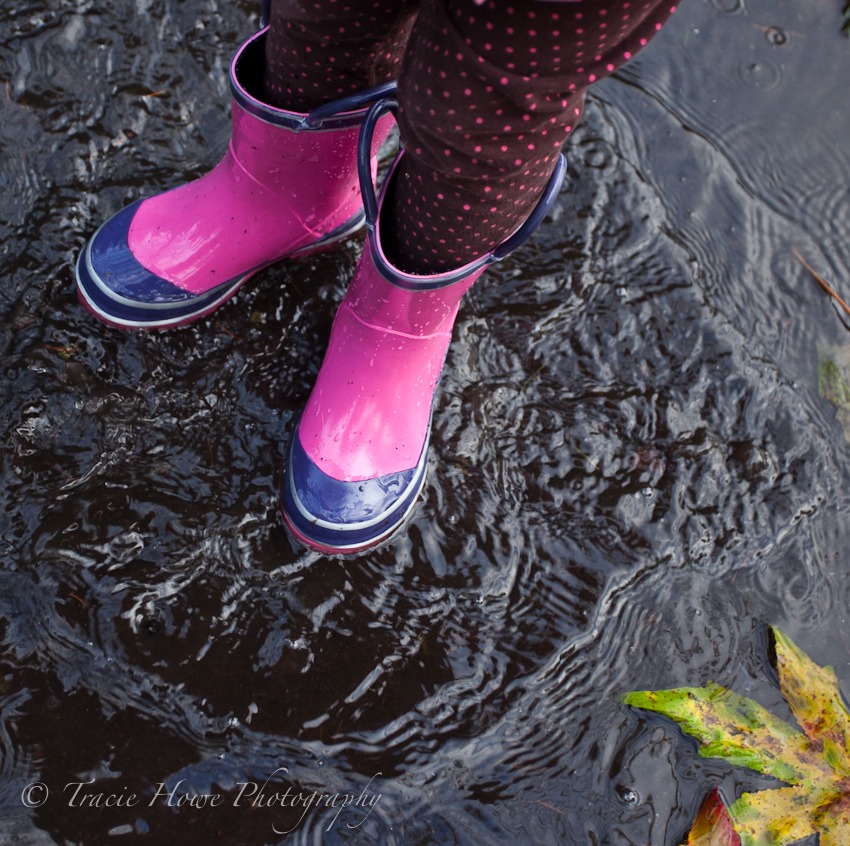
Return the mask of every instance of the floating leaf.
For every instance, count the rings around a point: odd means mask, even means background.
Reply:
[[[848,846],[850,840],[850,718],[831,667],[819,667],[778,629],[774,629],[780,688],[801,728],[802,732],[768,712],[761,704],[712,683],[702,688],[683,688],[665,691],[628,693],[622,700],[628,704],[658,712],[676,721],[685,732],[699,739],[701,757],[718,757],[783,780],[792,786],[745,794],[726,810],[743,846],[784,846],[818,832],[821,846]],[[689,841],[700,846],[726,846],[716,821],[712,829],[701,811]]]
[[[837,407],[836,418],[842,426],[847,443],[850,444],[850,347],[846,347],[818,344],[818,386],[820,395]]]

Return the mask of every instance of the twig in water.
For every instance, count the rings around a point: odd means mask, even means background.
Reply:
[[[46,350],[57,352],[60,358],[67,361],[78,351],[76,347],[70,346],[66,346],[44,345]]]
[[[547,808],[560,814],[566,816],[565,812],[542,800],[536,799],[538,800],[532,800],[532,803],[540,804]]]
[[[796,249],[792,247],[792,251],[796,257],[823,288],[843,307],[846,312],[850,315],[850,307],[831,287],[820,275],[816,273],[813,269]]]
[[[845,650],[850,654],[850,649],[847,644],[843,630],[839,627],[838,631],[843,645],[845,646]]]
[[[243,338],[235,334],[229,330],[218,321],[214,321],[214,325],[218,327],[219,329],[232,338],[238,341],[242,342]]]
[[[532,380],[547,366],[544,364],[539,367],[524,381],[522,386],[523,388],[527,387]]]
[[[599,468],[596,462],[587,454],[580,449],[577,449],[577,452],[587,460],[591,464],[595,471],[599,472]]]
[[[811,536],[814,547],[816,558],[818,562],[823,569],[824,566],[824,561],[821,555],[815,534],[814,527],[812,524],[811,529]]]

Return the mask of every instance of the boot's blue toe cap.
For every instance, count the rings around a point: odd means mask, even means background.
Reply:
[[[428,445],[427,439],[416,467],[401,472],[361,481],[349,482],[337,480],[323,472],[306,454],[296,427],[287,452],[281,488],[281,506],[286,520],[297,535],[308,544],[328,551],[349,552],[370,546],[389,536],[403,521],[414,505],[425,480]]]
[[[109,219],[93,236],[79,257],[76,270],[78,289],[86,305],[99,317],[107,322],[130,328],[162,327],[193,319],[228,297],[243,282],[242,278],[228,281],[200,295],[185,290],[158,276],[141,265],[129,248],[128,233],[135,213],[142,201],[136,201]]]

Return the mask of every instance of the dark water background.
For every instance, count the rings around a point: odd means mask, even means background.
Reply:
[[[622,691],[717,681],[788,715],[767,662],[766,620],[781,627],[850,690],[848,450],[832,407],[818,397],[816,344],[848,343],[847,322],[792,255],[792,247],[845,292],[850,264],[849,42],[839,34],[839,0],[686,0],[657,40],[617,77],[598,86],[571,144],[569,183],[537,238],[473,289],[461,310],[438,401],[428,483],[408,530],[376,551],[343,560],[304,551],[283,530],[276,494],[282,451],[321,362],[333,315],[363,243],[354,239],[336,253],[267,270],[208,322],[163,335],[125,334],[98,325],[75,301],[72,264],[98,223],[131,201],[205,173],[221,156],[229,135],[226,68],[234,48],[257,26],[254,3],[211,0],[25,0],[0,7],[0,424],[0,842],[23,844],[450,844],[532,843],[669,845],[682,840],[706,791],[719,782],[728,796],[771,780],[696,756],[695,746],[669,725],[618,704]],[[233,806],[241,782],[262,782],[284,766],[266,789],[380,795],[367,818],[363,808],[324,811]],[[134,809],[69,807],[68,783],[90,781],[88,791],[141,796]],[[218,808],[147,806],[159,785],[224,796]],[[46,784],[50,797],[35,811],[23,807],[21,792],[32,781]]]

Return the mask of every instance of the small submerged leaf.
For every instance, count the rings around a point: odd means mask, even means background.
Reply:
[[[723,803],[716,790],[707,796],[701,807],[688,838],[687,846],[740,846],[741,842]]]
[[[798,730],[773,715],[758,703],[712,683],[702,687],[625,694],[623,702],[660,713],[676,721],[684,731],[700,740],[700,756],[718,757],[780,779],[792,786],[744,794],[724,812],[744,846],[786,846],[818,833],[821,846],[850,845],[850,717],[832,668],[818,666],[780,630],[773,628],[781,690],[802,730]],[[688,841],[689,846],[738,846],[722,830],[724,817],[711,804],[710,796],[701,810]]]
[[[77,351],[77,348],[72,346],[64,346],[46,345],[45,349],[56,352],[59,357],[66,361],[70,360]]]
[[[818,344],[818,385],[820,396],[827,400],[837,407],[836,418],[842,426],[847,443],[850,444],[850,346],[836,346],[824,344]]]

